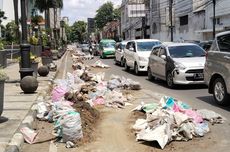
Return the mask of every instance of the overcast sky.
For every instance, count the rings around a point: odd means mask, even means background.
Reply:
[[[91,18],[95,17],[96,11],[101,5],[108,1],[111,1],[115,6],[120,5],[122,0],[63,0],[64,4],[64,8],[62,11],[62,16],[68,16],[71,24],[77,20],[82,20],[87,21],[87,18]]]

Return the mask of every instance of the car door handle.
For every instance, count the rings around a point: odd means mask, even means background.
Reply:
[[[224,56],[224,58],[230,60],[230,56]]]

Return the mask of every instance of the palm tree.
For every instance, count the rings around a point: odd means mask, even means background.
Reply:
[[[45,12],[46,28],[50,28],[50,22],[49,9],[52,8],[54,9],[54,28],[57,28],[55,27],[56,25],[57,19],[56,15],[57,17],[57,8],[61,8],[62,10],[63,6],[63,0],[36,0],[35,3],[35,7],[38,8],[39,11],[41,12]],[[57,33],[54,33],[54,37],[55,35]]]
[[[3,20],[7,19],[7,17],[5,17],[5,12],[1,10],[0,11],[0,39],[2,36],[2,31],[1,33],[2,28],[1,24]]]
[[[49,8],[53,7],[51,6],[49,6],[48,3],[49,0],[36,0],[35,2],[35,6],[41,13],[45,12],[45,20],[46,28],[50,28],[50,25],[49,20],[50,22],[49,17]]]
[[[18,0],[13,0],[14,8],[15,22],[17,28],[16,29],[16,36],[18,39],[18,44],[20,40],[19,31],[19,23],[18,10]]]
[[[63,0],[52,0],[52,4],[51,5],[55,7],[53,7],[54,15],[54,40],[55,44],[54,45],[55,49],[58,49],[56,48],[57,44],[57,26],[56,28],[57,20],[57,8],[58,8],[62,9],[63,7]]]

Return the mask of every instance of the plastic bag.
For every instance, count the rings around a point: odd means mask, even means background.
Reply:
[[[38,134],[39,133],[37,133],[33,130],[27,127],[22,127],[20,130],[23,135],[24,138],[27,143],[32,144],[35,142],[35,139]]]
[[[101,105],[105,104],[105,101],[103,97],[98,97],[93,101],[94,105]]]
[[[48,111],[47,107],[45,102],[39,102],[37,105],[37,118],[41,119],[45,117],[44,116]]]
[[[58,86],[54,88],[51,94],[52,94],[52,100],[53,102],[57,102],[61,100],[62,97],[64,97],[65,93],[69,91],[67,89],[60,86]]]
[[[116,88],[120,88],[122,86],[120,81],[116,79],[111,79],[113,80],[109,80],[107,84],[107,87],[112,90]]]
[[[203,119],[201,115],[197,112],[189,109],[190,110],[185,110],[185,112],[184,112],[188,117],[192,118],[195,123],[199,123],[203,122]]]
[[[63,122],[64,121],[62,126],[63,128],[62,132],[63,134],[63,141],[65,142],[69,141],[73,141],[73,142],[79,139],[83,138],[83,134],[82,130],[80,114],[76,112],[70,112],[72,113],[68,113],[68,115],[67,115],[63,118]]]

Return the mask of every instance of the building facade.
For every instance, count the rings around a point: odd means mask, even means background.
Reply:
[[[147,27],[146,23],[147,24],[148,23],[146,19],[146,15],[145,0],[122,0],[121,9],[120,7],[121,13],[121,32],[122,38],[123,40],[138,39],[143,38],[144,33],[143,32],[143,22],[145,27]]]
[[[158,39],[162,41],[171,41],[171,22],[170,17],[172,12],[173,41],[198,41],[209,40],[213,39],[213,1],[207,0],[172,0],[172,11],[170,11],[170,4],[171,0],[150,0],[150,13],[149,17],[150,23],[150,33],[151,31],[150,37]],[[221,32],[226,30],[230,30],[230,5],[229,0],[216,0],[216,28],[216,33]]]
[[[109,22],[106,24],[107,25],[103,27],[102,36],[103,39],[114,39],[115,41],[119,41],[120,35],[119,33],[121,32],[119,32],[120,22],[117,20]]]
[[[225,31],[230,30],[230,5],[229,0],[216,0],[216,14],[215,19],[216,17],[216,22],[215,26],[216,32],[217,33]],[[205,9],[205,27],[203,30],[199,30],[195,32],[198,33],[199,33],[202,39],[207,40],[209,40],[213,38],[213,3],[207,3]]]

